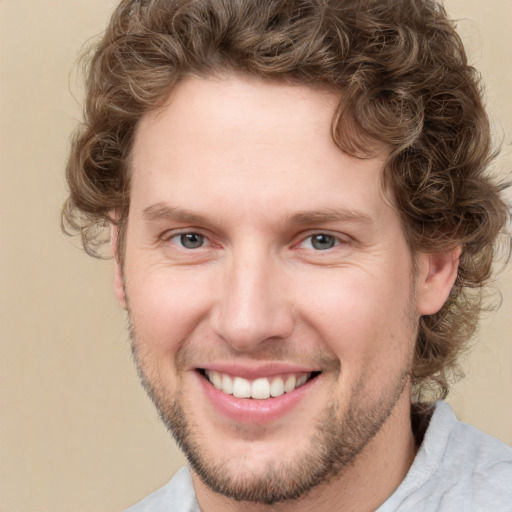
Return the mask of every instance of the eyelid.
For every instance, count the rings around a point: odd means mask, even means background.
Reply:
[[[214,245],[208,235],[204,233],[202,229],[186,228],[181,228],[179,229],[173,229],[165,231],[161,236],[160,234],[159,240],[164,243],[168,243],[175,239],[187,234],[194,234],[203,237],[204,241],[204,245],[201,246],[195,250],[207,247],[210,247]],[[174,243],[173,245],[185,250],[189,251],[194,250],[183,247],[181,243]]]
[[[335,244],[332,248],[323,250],[323,252],[328,252],[338,246],[349,244],[353,239],[348,234],[334,233],[329,230],[324,230],[319,229],[315,230],[309,230],[300,234],[295,238],[299,240],[292,245],[300,248],[307,240],[311,240],[313,236],[321,235],[325,235],[335,239]],[[212,247],[220,245],[212,242],[212,236],[199,228],[190,227],[186,228],[179,228],[167,230],[161,234],[158,238],[161,243],[168,243],[172,240],[186,234],[195,234],[204,238],[204,245],[198,248]],[[174,243],[174,245],[185,250],[190,251],[191,249],[184,248],[180,243]],[[316,252],[322,252],[321,250],[311,248],[306,249]]]
[[[302,233],[297,244],[296,245],[300,247],[302,245],[308,240],[310,240],[315,236],[321,235],[325,235],[334,238],[335,242],[336,242],[332,249],[340,245],[348,244],[352,239],[349,235],[337,233],[333,233],[332,231],[328,230],[311,230],[305,233]],[[316,250],[314,252],[320,252],[322,251]],[[329,249],[324,250],[328,251]]]

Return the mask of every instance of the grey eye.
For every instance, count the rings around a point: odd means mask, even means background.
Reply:
[[[332,236],[325,234],[317,234],[312,236],[311,237],[311,245],[314,249],[319,250],[325,250],[333,248],[337,243],[336,238]]]
[[[202,247],[204,245],[205,237],[199,234],[195,233],[186,233],[179,236],[179,241],[181,245],[185,248],[190,249],[194,249]]]

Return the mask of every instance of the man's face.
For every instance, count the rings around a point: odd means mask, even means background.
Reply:
[[[145,386],[196,471],[211,488],[230,497],[269,503],[298,496],[335,474],[377,438],[382,426],[393,418],[397,409],[409,410],[409,377],[418,316],[412,257],[405,240],[398,214],[386,200],[380,183],[384,156],[363,160],[346,156],[331,140],[331,121],[338,97],[301,86],[265,83],[233,77],[222,79],[189,78],[180,83],[163,109],[147,114],[140,123],[132,155],[132,184],[122,288],[117,293],[129,308],[135,357]]]

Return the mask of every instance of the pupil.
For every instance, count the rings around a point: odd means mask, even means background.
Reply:
[[[312,244],[315,249],[320,250],[324,250],[332,248],[335,244],[335,240],[332,236],[324,234],[321,234],[312,236]]]
[[[191,249],[197,248],[203,246],[204,236],[194,233],[188,233],[181,235],[180,240],[183,247]]]

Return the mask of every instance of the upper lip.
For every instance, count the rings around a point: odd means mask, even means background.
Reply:
[[[307,373],[319,371],[317,368],[307,367],[309,366],[281,363],[268,363],[256,365],[247,365],[235,363],[227,363],[220,362],[216,363],[207,363],[195,366],[193,370],[203,370],[214,371],[244,378],[249,380],[253,380],[258,378],[271,377],[285,374],[296,373]]]

